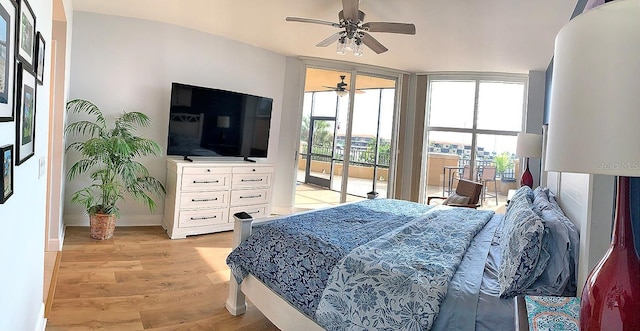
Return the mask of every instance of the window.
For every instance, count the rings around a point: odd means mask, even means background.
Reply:
[[[447,194],[455,188],[454,179],[463,177],[477,181],[484,168],[496,167],[496,182],[489,188],[492,192],[505,193],[512,187],[516,188],[516,178],[519,178],[519,162],[515,154],[516,136],[523,128],[526,111],[527,76],[467,75],[435,75],[428,77],[426,129],[427,143],[425,147],[427,158],[423,166],[426,170],[425,183],[422,196]]]

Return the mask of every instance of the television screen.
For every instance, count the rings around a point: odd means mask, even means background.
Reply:
[[[246,157],[266,157],[268,150],[268,142],[273,99],[269,98],[216,89],[172,83],[167,155],[188,156],[223,156]]]

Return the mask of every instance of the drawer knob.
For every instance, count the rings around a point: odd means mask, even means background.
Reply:
[[[254,172],[257,170],[255,168],[251,170]]]
[[[261,178],[259,179],[241,179],[241,182],[259,182],[264,180]]]
[[[218,199],[219,198],[214,198],[212,199],[192,199],[192,202],[200,202],[217,201]]]
[[[189,218],[192,220],[197,220],[214,219],[218,217],[216,216],[207,216],[203,217],[193,217]]]
[[[249,198],[258,198],[262,196],[261,194],[257,195],[243,196],[240,196],[240,199]]]
[[[219,180],[209,181],[200,181],[194,180],[193,183],[196,184],[202,184],[215,183],[219,183]]]
[[[207,172],[211,172],[211,169],[207,169]]]

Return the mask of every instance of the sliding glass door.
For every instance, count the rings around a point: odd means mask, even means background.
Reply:
[[[393,124],[393,118],[395,106],[395,80],[381,78],[365,75],[356,75],[356,90],[354,94],[353,123],[351,137],[351,145],[348,181],[346,185],[346,193],[350,195],[366,197],[369,192],[376,192],[379,197],[388,197],[388,183],[391,160]],[[360,86],[371,86],[371,81],[376,81],[377,88],[360,88]]]
[[[394,117],[396,106],[396,79],[381,77],[375,75],[308,68],[303,105],[303,119],[301,137],[298,177],[299,182],[329,189],[339,194],[339,202],[343,202],[366,198],[368,193],[374,191],[381,197],[387,197],[389,190],[388,182],[393,161],[392,148]]]

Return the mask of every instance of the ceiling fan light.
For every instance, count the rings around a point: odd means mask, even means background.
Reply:
[[[347,54],[347,50],[345,48],[344,37],[338,40],[338,42],[336,46],[336,53],[338,53],[338,55],[343,55]]]
[[[354,38],[348,38],[346,42],[345,49],[347,51],[353,51],[355,49],[356,45],[354,41]]]
[[[353,55],[356,56],[362,56],[363,54],[363,47],[361,41],[360,43],[356,43],[355,47],[353,51]]]
[[[336,90],[336,95],[337,93],[338,97],[343,97],[347,95],[348,95],[348,91],[346,90]]]

